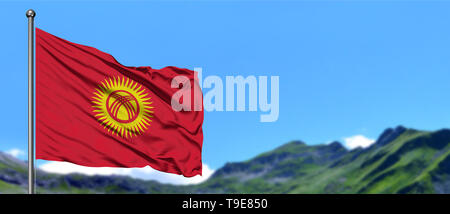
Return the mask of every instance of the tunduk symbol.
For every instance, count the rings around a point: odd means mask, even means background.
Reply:
[[[134,121],[137,117],[139,113],[139,105],[137,99],[130,93],[124,90],[118,90],[113,92],[108,96],[107,102],[107,110],[111,117],[118,122],[123,123],[129,123]]]
[[[153,114],[153,109],[152,102],[147,89],[145,87],[130,79],[125,77],[112,77],[100,82],[98,86],[93,93],[92,101],[93,112],[99,123],[112,134],[120,136],[124,138],[134,137],[143,133],[149,128]]]

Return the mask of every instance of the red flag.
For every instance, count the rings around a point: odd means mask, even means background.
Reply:
[[[202,97],[196,73],[190,70],[171,67],[156,69],[149,67],[127,67],[120,64],[110,55],[94,48],[69,42],[36,28],[36,158],[57,161],[66,161],[81,165],[95,167],[143,167],[148,165],[157,170],[191,177],[202,173],[201,152],[203,137],[202,128],[203,118]],[[180,111],[174,110],[171,104],[173,95],[180,92],[183,86],[192,86],[193,90],[189,91],[188,96],[178,96],[179,102],[188,107]],[[173,80],[177,76],[182,78],[177,82]],[[188,100],[193,99],[190,107]]]

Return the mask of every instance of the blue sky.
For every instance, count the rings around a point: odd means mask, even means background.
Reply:
[[[0,21],[2,28],[0,36],[0,55],[1,69],[0,88],[2,92],[0,134],[0,150],[6,151],[15,148],[27,151],[27,21],[24,12],[31,7],[37,11],[36,26],[50,33],[77,43],[93,46],[114,56],[122,64],[130,66],[149,66],[159,68],[171,65],[186,68],[203,67],[203,76],[214,75],[224,78],[228,75],[276,75],[280,77],[280,113],[278,121],[273,123],[259,123],[260,112],[205,112],[203,161],[213,169],[217,169],[227,162],[245,160],[289,141],[299,139],[311,144],[317,144],[359,135],[374,139],[386,128],[401,124],[407,127],[429,130],[449,127],[450,81],[450,2],[406,1],[240,1],[158,1],[125,3],[118,1],[78,2],[32,1],[8,2],[0,1]]]

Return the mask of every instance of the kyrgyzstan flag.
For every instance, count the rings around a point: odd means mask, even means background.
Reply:
[[[148,165],[157,170],[191,177],[202,173],[201,153],[203,138],[202,127],[203,119],[202,96],[197,75],[194,71],[173,67],[154,69],[150,67],[129,67],[121,65],[110,55],[94,48],[69,42],[36,28],[36,158],[55,161],[65,161],[92,167],[143,167]]]

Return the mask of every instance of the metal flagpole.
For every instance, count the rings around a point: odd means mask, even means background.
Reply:
[[[36,14],[34,10],[30,9],[26,11],[26,16],[28,19],[28,194],[35,194],[35,180],[34,157],[34,123],[34,77],[33,73],[34,65],[34,18]]]

